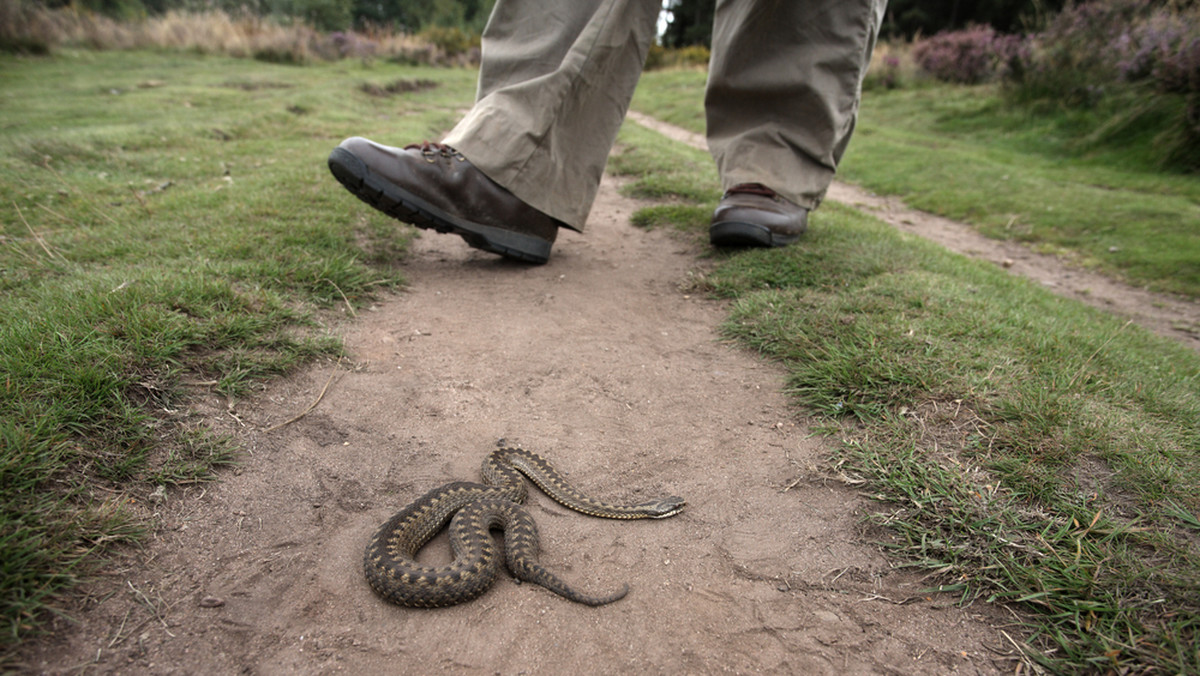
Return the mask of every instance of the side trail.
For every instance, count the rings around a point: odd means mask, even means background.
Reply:
[[[992,262],[1016,274],[1034,280],[1054,292],[1130,320],[1159,335],[1174,339],[1200,352],[1200,302],[1134,287],[1109,277],[1067,265],[1059,257],[1034,252],[1020,243],[986,238],[969,225],[908,207],[898,198],[878,196],[858,186],[835,180],[827,195],[828,199],[862,209],[898,229],[937,242],[951,251]],[[636,112],[629,112],[630,119],[669,138],[702,150],[707,147],[703,136]]]

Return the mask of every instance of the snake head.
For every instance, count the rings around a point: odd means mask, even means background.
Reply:
[[[663,498],[642,505],[642,508],[646,511],[649,518],[659,519],[673,516],[681,512],[687,503],[684,498],[676,496],[671,496]]]

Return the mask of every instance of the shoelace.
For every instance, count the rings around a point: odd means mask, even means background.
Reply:
[[[405,150],[412,149],[419,149],[427,161],[434,162],[439,155],[448,158],[453,158],[460,161],[465,161],[465,157],[453,147],[443,143],[424,141],[420,143],[405,146]]]
[[[744,183],[733,186],[725,193],[726,195],[739,194],[751,194],[763,196],[773,199],[777,198],[777,193],[773,190],[759,183]]]

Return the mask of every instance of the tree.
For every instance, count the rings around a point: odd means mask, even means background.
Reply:
[[[711,47],[711,37],[715,6],[715,0],[666,0],[664,8],[668,14],[669,22],[661,38],[662,44],[666,47],[676,48],[700,44]]]
[[[1045,14],[1055,12],[1064,6],[1064,0],[890,0],[883,29],[884,36],[911,38],[921,34],[927,36],[946,30],[960,29],[973,24],[988,25],[1000,32],[1010,33],[1033,27]]]
[[[356,23],[372,23],[382,25],[391,25],[398,29],[414,32],[433,26],[460,28],[472,32],[480,32],[485,25],[495,0],[354,0],[354,15]]]
[[[1066,0],[891,0],[882,30],[883,36],[891,38],[912,38],[918,35],[930,35],[946,30],[963,28],[973,24],[989,25],[1000,32],[1018,32],[1026,28],[1032,28],[1045,14],[1057,12],[1064,6]],[[710,46],[715,0],[665,0],[664,9],[668,17],[668,24],[661,38],[665,47],[680,47],[697,44]]]

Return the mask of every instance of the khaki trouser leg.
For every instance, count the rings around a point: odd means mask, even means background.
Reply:
[[[482,63],[476,104],[445,139],[492,179],[535,208],[577,229],[582,227],[593,203],[609,152],[626,113],[654,35],[661,0],[498,0],[483,36]]]
[[[724,190],[741,183],[763,183],[796,204],[814,209],[821,201],[853,131],[864,76],[886,6],[886,0],[718,0],[714,25],[712,57],[705,100],[708,145],[716,161]]]

